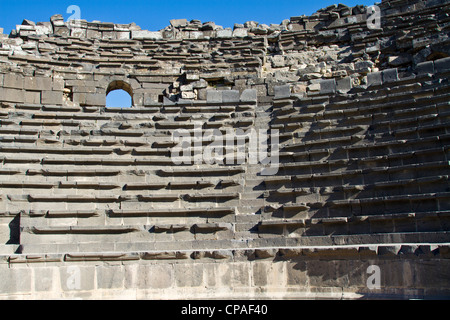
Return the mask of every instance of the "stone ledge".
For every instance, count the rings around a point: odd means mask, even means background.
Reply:
[[[139,260],[187,260],[212,259],[216,260],[231,259],[236,261],[262,259],[270,258],[276,261],[296,259],[320,259],[341,260],[353,259],[360,260],[402,258],[419,259],[423,258],[430,259],[450,259],[450,244],[446,243],[426,244],[420,243],[400,244],[377,244],[321,246],[293,247],[270,247],[234,249],[206,250],[154,251],[119,253],[121,252],[82,253],[40,254],[24,255],[18,254],[3,256],[8,258],[10,263],[26,263],[33,262],[37,263],[52,262],[91,261],[116,261]]]

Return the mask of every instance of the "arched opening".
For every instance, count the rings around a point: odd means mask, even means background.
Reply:
[[[133,106],[133,92],[131,86],[127,83],[123,81],[119,80],[117,81],[113,81],[108,87],[106,93],[106,108],[129,108]]]

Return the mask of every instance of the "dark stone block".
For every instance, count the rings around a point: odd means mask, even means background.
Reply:
[[[275,99],[278,99],[289,98],[291,93],[289,85],[285,85],[281,86],[276,86],[274,87]]]
[[[226,90],[222,92],[222,102],[226,103],[230,103],[239,102],[240,98],[240,94],[238,90]]]
[[[320,82],[321,89],[320,92],[322,94],[326,94],[335,93],[336,91],[336,83],[335,79],[331,79],[329,80],[324,80]]]
[[[369,73],[367,76],[367,78],[368,86],[374,86],[381,85],[382,83],[382,73],[380,72],[376,72],[372,73]]]
[[[437,73],[446,72],[450,71],[450,57],[446,58],[445,58],[437,60],[434,62],[435,70]]]
[[[417,74],[434,74],[434,62],[432,61],[426,61],[428,62],[424,62],[417,64],[416,69]]]
[[[391,69],[387,69],[383,71],[382,70],[383,82],[384,83],[394,82],[399,80],[398,76],[398,72],[397,68],[393,68]]]

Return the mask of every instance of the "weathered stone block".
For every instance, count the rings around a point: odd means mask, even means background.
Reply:
[[[140,265],[135,275],[134,276],[137,282],[137,287],[141,289],[161,289],[168,288],[172,286],[173,278],[172,272],[174,267],[166,265]]]
[[[221,103],[222,101],[222,91],[214,90],[207,90],[207,102],[216,103]]]
[[[56,281],[54,280],[56,280],[55,276],[56,276],[58,270],[55,268],[45,267],[47,268],[36,268],[34,271],[34,286],[36,291],[43,292],[50,292],[56,288],[54,288]]]
[[[26,90],[41,91],[51,91],[52,89],[52,80],[51,78],[41,77],[25,77],[24,84],[24,89]]]
[[[233,34],[233,31],[230,29],[225,29],[223,30],[217,30],[216,33],[216,37],[219,38],[231,38]]]
[[[162,40],[163,38],[162,33],[158,31],[152,31],[140,30],[138,31],[132,31],[131,34],[131,38],[133,39],[142,40],[146,39],[153,40]]]
[[[202,79],[198,79],[200,80],[194,82],[191,84],[194,89],[196,89],[207,88],[208,84],[206,80]]]
[[[418,63],[416,67],[416,70],[417,74],[434,74],[435,70],[433,61],[428,61],[426,62]]]
[[[76,28],[72,27],[70,30],[70,34],[72,37],[85,38],[87,34],[87,30],[83,28]]]
[[[323,94],[332,94],[336,92],[336,83],[335,79],[331,79],[329,80],[322,80],[320,83],[320,93]]]
[[[288,85],[284,85],[282,86],[275,86],[274,89],[275,99],[278,99],[289,98],[291,94],[290,86]]]
[[[100,106],[105,106],[106,104],[106,97],[104,94],[92,93],[86,93],[85,97],[86,97],[85,105]]]
[[[131,32],[129,31],[116,31],[116,35],[118,40],[126,40],[130,39]]]
[[[104,289],[123,288],[124,284],[124,273],[123,266],[97,266],[96,269],[97,288]]]
[[[54,34],[65,37],[69,37],[70,35],[70,29],[68,27],[64,26],[55,26],[54,24]]]
[[[174,20],[170,20],[170,23],[174,28],[185,27],[189,24],[188,23],[187,19],[172,19]]]
[[[243,102],[256,102],[257,100],[257,91],[254,89],[245,89],[242,93],[240,97],[240,101]]]
[[[41,102],[41,92],[29,91],[25,91],[24,94],[24,102],[27,103],[36,104],[40,104]]]
[[[24,268],[6,268],[2,267],[0,274],[0,293],[5,294],[25,293],[30,292],[31,288],[31,274],[28,269]]]
[[[85,266],[73,265],[71,266],[66,266],[59,268],[60,274],[60,281],[61,287],[64,291],[68,292],[74,292],[82,290],[93,290],[95,283],[95,266]]]
[[[87,32],[87,38],[92,39],[101,39],[102,37],[102,33],[100,31],[96,30],[88,29]]]
[[[306,261],[299,261],[297,262],[287,262],[286,265],[286,271],[287,283],[288,285],[297,286],[306,286],[308,283],[308,281]]]
[[[239,102],[240,98],[240,94],[238,90],[224,90],[226,91],[222,91],[222,102],[225,103],[230,103]]]
[[[233,37],[242,38],[243,38],[248,36],[248,30],[244,28],[237,28],[239,29],[235,29],[232,34]]]
[[[178,287],[198,287],[203,285],[203,264],[178,264],[174,266],[174,271],[175,285]]]
[[[383,80],[382,79],[382,73],[380,72],[375,72],[373,73],[369,73],[367,76],[367,82],[368,86],[376,86],[381,85]]]
[[[435,70],[439,73],[446,72],[450,71],[450,57],[446,58],[445,58],[434,61]]]
[[[1,101],[23,103],[25,95],[23,90],[7,88],[0,88],[0,99]]]
[[[187,92],[182,92],[181,94],[181,98],[184,99],[195,99],[196,96],[194,92],[185,91]]]
[[[63,101],[63,96],[61,92],[53,91],[42,91],[41,99],[41,103],[45,105],[61,105]]]
[[[351,90],[352,88],[352,79],[349,77],[348,77],[341,79],[337,80],[336,85],[336,90],[338,91],[347,92]]]
[[[24,85],[24,78],[22,75],[10,73],[4,74],[3,87],[8,88],[23,89]]]
[[[392,68],[394,69],[387,69],[382,71],[383,83],[388,83],[398,81],[398,72],[397,68]]]

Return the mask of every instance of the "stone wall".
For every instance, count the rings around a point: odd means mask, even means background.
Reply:
[[[150,299],[209,298],[421,298],[449,296],[450,287],[448,267],[449,229],[449,97],[450,49],[448,45],[449,1],[411,1],[399,0],[381,2],[381,29],[368,29],[366,7],[330,6],[309,17],[292,17],[278,25],[264,25],[251,21],[227,30],[210,22],[172,20],[170,26],[160,31],[146,31],[135,25],[80,21],[64,22],[61,15],[51,17],[50,22],[36,23],[25,19],[9,36],[0,35],[0,241],[0,296],[4,298],[113,298]],[[266,176],[261,174],[264,165],[251,163],[175,165],[171,156],[173,131],[181,128],[194,137],[199,132],[259,129],[280,133],[278,174]],[[108,92],[122,88],[132,96],[133,108],[105,108]],[[380,289],[368,288],[369,266],[378,266],[381,272]],[[192,153],[205,151],[209,143],[192,144]]]

